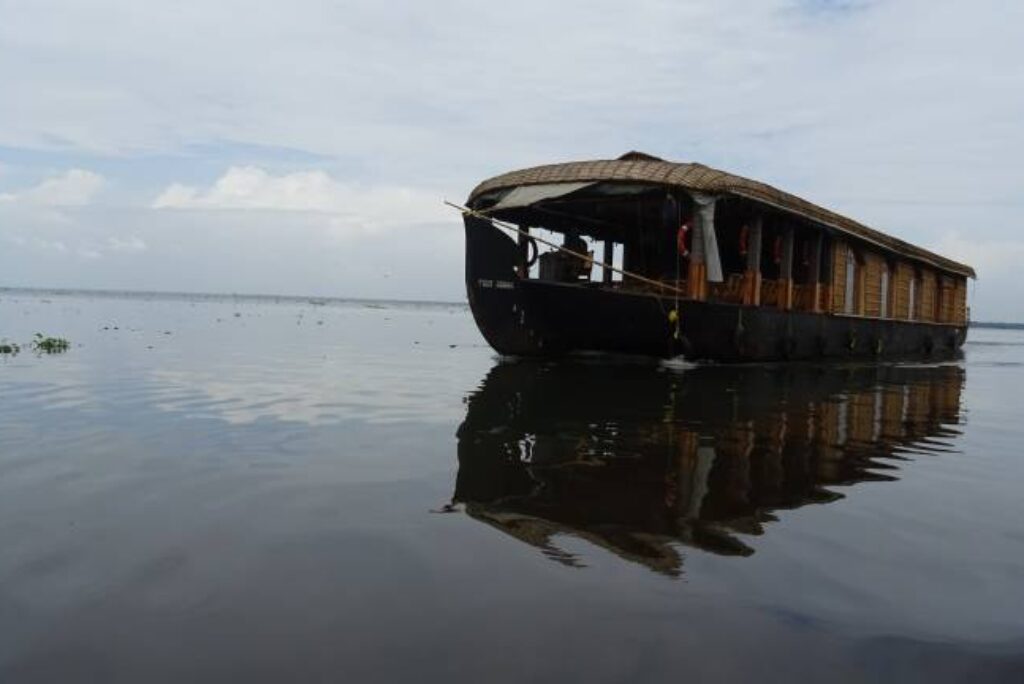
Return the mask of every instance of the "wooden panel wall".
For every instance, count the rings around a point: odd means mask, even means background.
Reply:
[[[941,276],[932,268],[915,266],[908,262],[897,261],[890,271],[887,317],[902,320],[910,319],[910,282],[917,278],[915,290],[915,313],[913,320],[929,322],[952,322],[963,325],[967,319],[966,279],[960,276]],[[882,270],[888,267],[887,260],[881,255],[864,250],[860,253],[864,262],[858,270],[856,287],[859,301],[853,312],[861,315],[878,317],[880,313],[881,279]],[[838,240],[832,245],[831,298],[823,303],[823,311],[842,314],[845,310],[846,269],[848,244]]]
[[[910,264],[903,262],[898,262],[894,270],[892,281],[890,286],[893,290],[892,297],[893,310],[892,311],[892,317],[904,320],[908,319],[909,311],[909,301],[910,283],[914,276],[914,271]]]
[[[937,322],[952,323],[959,325],[965,324],[968,318],[967,305],[967,282],[964,276],[942,275],[937,278],[937,284],[935,288],[934,297],[927,311],[929,313],[938,312]],[[928,279],[934,279],[932,275]]]
[[[967,282],[965,277],[956,277],[956,285],[954,311],[955,321],[962,325],[966,323],[968,319],[967,308]]]
[[[920,274],[918,298],[918,315],[917,320],[926,321],[934,321],[937,291],[935,274],[933,270],[926,268],[920,268]]]
[[[948,285],[945,277],[936,273],[936,293],[935,295],[936,301],[934,322],[946,322],[948,319],[948,304],[949,296]]]
[[[864,264],[861,275],[860,283],[862,287],[862,304],[861,313],[866,316],[875,317],[880,316],[881,273],[884,267],[884,262],[882,258],[875,254],[867,252],[863,254]]]
[[[842,313],[844,310],[845,299],[846,263],[847,243],[837,240],[833,246],[832,292],[833,296],[831,311],[835,313]]]
[[[795,284],[793,287],[794,293],[793,297],[794,305],[794,309],[802,311],[812,311],[814,304],[814,284]]]
[[[951,279],[947,276],[939,276],[937,284],[937,322],[946,322],[951,320],[952,298],[952,286]]]

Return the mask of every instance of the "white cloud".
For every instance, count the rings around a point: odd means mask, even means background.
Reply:
[[[57,176],[45,179],[35,186],[16,192],[0,193],[0,203],[21,203],[29,206],[48,207],[67,207],[88,205],[105,184],[105,179],[99,174],[86,170],[75,168]]]
[[[208,188],[203,189],[176,183],[169,186],[153,201],[152,207],[158,209],[183,209],[312,212],[329,214],[328,232],[336,236],[371,233],[390,227],[441,222],[452,219],[452,214],[444,209],[441,197],[420,189],[392,186],[372,186],[344,183],[319,170],[295,172],[281,175],[274,175],[259,167],[245,166],[230,168]]]
[[[124,237],[115,236],[100,240],[88,235],[76,235],[82,228],[78,226],[61,226],[62,230],[54,234],[54,224],[45,224],[41,226],[33,226],[28,231],[0,233],[0,238],[14,247],[26,249],[32,255],[68,255],[90,260],[101,258],[108,255],[123,255],[138,254],[148,249],[147,243],[136,235]]]
[[[331,239],[386,233],[385,228],[433,221],[459,238],[458,217],[441,207],[440,198],[462,199],[482,177],[534,163],[610,156],[635,148],[677,160],[695,160],[761,179],[977,267],[995,316],[1024,317],[1019,301],[994,305],[994,268],[1006,273],[1001,252],[1014,249],[1024,153],[1023,3],[908,0],[829,2],[821,0],[586,1],[520,0],[515,9],[460,0],[259,3],[259,12],[246,0],[136,5],[116,0],[21,3],[0,21],[0,84],[0,147],[99,157],[124,171],[117,188],[138,183],[128,203],[191,210],[149,212],[176,234],[193,225],[238,239],[238,225],[261,223],[261,244],[238,242],[203,287],[231,290],[235,263],[288,249],[298,223],[311,243],[328,250]],[[129,224],[114,229],[110,216],[83,210],[68,231],[93,225],[92,244],[106,250],[109,234],[143,236],[154,261],[160,248],[183,250]],[[294,291],[311,283],[300,265],[264,271],[260,290]],[[461,241],[453,238],[431,255],[457,264]],[[451,291],[444,284],[420,279],[409,295]],[[989,251],[943,237],[951,225]],[[295,151],[317,162],[275,159],[274,149]],[[4,188],[22,170],[5,155]],[[412,262],[377,264],[401,274]],[[181,253],[184,260],[207,263],[205,253]],[[269,150],[266,156],[237,154],[239,149]],[[15,192],[8,192],[0,206],[14,204]],[[59,234],[72,252],[75,239]]]
[[[514,11],[452,0],[429,3],[320,2],[262,3],[258,12],[241,0],[147,4],[143,12],[116,0],[30,2],[6,16],[0,31],[5,57],[0,68],[6,96],[0,106],[0,144],[106,151],[115,154],[180,150],[183,144],[225,140],[306,150],[353,160],[355,165],[406,182],[421,174],[469,183],[486,170],[568,156],[610,155],[638,145],[667,156],[750,166],[769,160],[775,179],[798,178],[829,158],[858,163],[848,174],[832,173],[840,184],[873,161],[912,163],[969,156],[977,167],[990,167],[985,155],[1019,141],[1014,131],[1022,113],[1019,27],[1024,7],[995,0],[939,4],[925,0],[893,0],[885,3],[761,0],[595,2],[522,0]],[[788,169],[778,169],[778,152],[787,152]]]
[[[336,211],[342,208],[348,189],[336,183],[323,171],[298,172],[275,177],[259,167],[248,166],[230,168],[205,191],[179,184],[172,184],[152,203],[155,208],[263,209],[309,211]]]
[[[9,230],[0,208],[0,272],[4,284],[31,286],[211,292],[268,293],[314,296],[334,296],[455,301],[464,296],[463,233],[457,213],[449,223],[400,226],[339,244],[329,225],[335,216],[325,213],[220,210],[171,211],[137,207],[76,211],[74,225],[26,224],[19,230]],[[128,243],[134,235],[146,248],[131,252],[113,250],[108,238],[113,235]],[[56,243],[61,241],[67,249],[59,252]]]
[[[92,202],[106,184],[105,178],[96,172],[74,168],[63,173],[45,179],[33,186],[11,192],[0,193],[0,239],[17,250],[6,264],[0,263],[9,273],[14,262],[27,259],[30,268],[55,257],[93,261],[109,254],[135,254],[146,250],[147,244],[137,235],[120,233],[110,234],[102,219],[102,212],[96,213]]]

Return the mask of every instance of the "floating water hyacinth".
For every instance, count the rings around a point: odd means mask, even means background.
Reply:
[[[4,340],[0,340],[0,355],[9,355],[13,356],[18,354],[20,351],[20,346],[17,344],[8,342],[5,338]]]
[[[70,347],[70,343],[67,339],[45,336],[41,333],[36,333],[31,343],[32,349],[38,353],[53,354],[65,353]]]

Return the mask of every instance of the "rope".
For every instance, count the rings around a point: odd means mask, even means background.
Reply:
[[[685,297],[686,293],[679,288],[623,269],[618,268],[611,264],[594,261],[590,255],[573,251],[537,236],[533,236],[513,225],[486,215],[478,211],[445,200],[444,204],[460,211],[466,215],[470,215],[485,221],[497,227],[528,237],[557,250],[582,260],[593,263],[629,278],[669,291],[677,296],[681,295]]]
[[[675,285],[676,289],[674,307],[675,316],[674,327],[674,336],[677,340],[680,336],[679,303],[681,260],[681,256],[677,244],[674,250],[675,258]],[[682,208],[678,199],[675,199],[676,211],[675,223],[676,231],[680,229],[682,218]]]

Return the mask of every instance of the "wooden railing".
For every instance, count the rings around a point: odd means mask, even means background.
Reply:
[[[813,311],[815,308],[815,288],[814,284],[793,284],[793,309],[799,311]]]
[[[734,303],[743,303],[743,286],[744,282],[742,274],[729,274],[724,282],[718,283],[709,283],[709,287],[708,294],[711,301]]]

